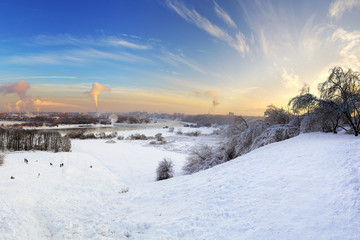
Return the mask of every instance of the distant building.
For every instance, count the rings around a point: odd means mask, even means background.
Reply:
[[[228,112],[230,113],[228,115],[232,117],[236,115],[232,112]]]

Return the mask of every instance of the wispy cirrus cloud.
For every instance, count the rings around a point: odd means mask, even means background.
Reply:
[[[174,66],[178,66],[179,64],[179,63],[188,67],[198,72],[203,74],[207,74],[206,71],[195,62],[186,58],[185,57],[183,54],[176,54],[172,52],[166,52],[165,54],[158,56],[158,58],[167,63]]]
[[[144,62],[151,63],[151,61],[144,57],[132,54],[125,52],[113,52],[99,50],[92,48],[87,49],[79,49],[67,50],[55,52],[34,55],[18,56],[11,56],[5,59],[7,62],[12,64],[29,65],[36,65],[40,64],[51,65],[71,63],[83,63],[97,61],[101,60],[102,61],[128,62],[132,63],[139,62]]]
[[[239,31],[234,38],[228,33],[224,30],[211,22],[207,18],[200,15],[196,10],[187,8],[184,4],[176,0],[167,0],[168,7],[174,11],[186,21],[193,24],[199,28],[205,31],[211,35],[223,41],[236,50],[241,53],[243,57],[250,51],[249,45],[247,44],[245,36]]]
[[[238,28],[237,27],[235,23],[232,19],[227,12],[225,12],[214,0],[215,10],[216,14],[225,22],[230,26],[234,28]]]
[[[308,59],[312,59],[314,56],[317,50],[321,48],[321,47],[324,43],[324,41],[326,34],[329,34],[330,27],[328,25],[320,24],[315,24],[315,15],[312,15],[306,22],[301,31],[299,41],[299,51],[300,53],[304,53],[307,57]]]
[[[353,68],[357,70],[358,70],[360,63],[359,54],[360,56],[360,31],[354,30],[356,31],[348,31],[342,28],[337,28],[334,32],[332,36],[332,40],[339,46],[339,54],[340,58],[338,60],[338,64],[348,68]]]
[[[329,16],[332,18],[338,19],[341,18],[344,13],[351,10],[356,7],[360,7],[360,0],[337,0],[333,2],[332,2],[329,8]]]
[[[89,36],[85,37],[79,37],[68,34],[50,35],[46,35],[42,34],[34,37],[33,44],[36,44],[50,46],[65,46],[70,45],[68,46],[91,47],[104,47],[108,46],[117,47],[122,47],[139,50],[144,50],[151,49],[151,45],[142,44],[138,42],[142,39],[139,37],[135,37],[131,35],[122,34],[123,37],[108,36],[94,37]],[[124,38],[129,38],[132,40],[127,40]]]
[[[129,48],[133,49],[144,50],[150,49],[151,47],[147,45],[143,45],[134,43],[128,41],[122,40],[115,40],[111,42],[114,44],[112,45],[116,46],[120,46]]]

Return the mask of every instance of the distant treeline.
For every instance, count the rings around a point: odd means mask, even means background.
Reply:
[[[117,116],[118,118],[117,123],[122,123],[137,124],[146,123],[150,123],[150,120],[146,118],[137,117],[131,116]]]
[[[69,152],[71,149],[71,143],[70,139],[66,137],[62,137],[60,133],[52,131],[46,130],[35,130],[13,129],[6,129],[0,128],[0,150],[5,151],[22,151],[35,150],[44,151],[65,152]]]

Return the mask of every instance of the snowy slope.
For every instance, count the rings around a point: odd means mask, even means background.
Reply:
[[[7,155],[6,165],[0,168],[0,239],[360,239],[360,139],[353,136],[312,133],[263,147],[240,157],[230,162],[190,176],[180,176],[179,171],[186,155],[143,145],[138,142],[126,141],[119,141],[115,144],[107,144],[102,140],[74,141],[72,153],[47,153],[37,152],[15,153]],[[164,157],[171,157],[175,163],[177,176],[169,180],[154,183],[156,165]],[[129,192],[121,193],[123,187],[129,187]],[[30,160],[28,165],[23,163],[24,156]],[[57,167],[60,162],[65,163],[64,168]],[[49,162],[53,162],[57,166],[49,166]],[[17,178],[10,180],[11,174]],[[38,179],[38,172],[42,173]]]

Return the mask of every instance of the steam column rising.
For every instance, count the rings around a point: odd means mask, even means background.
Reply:
[[[109,92],[110,90],[111,89],[101,84],[95,82],[94,84],[93,82],[92,89],[88,92],[86,92],[87,94],[91,96],[96,106],[96,114],[98,111],[98,95],[104,91],[105,91]]]

